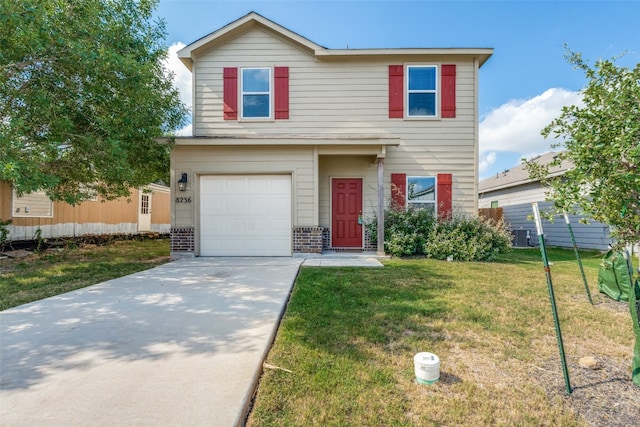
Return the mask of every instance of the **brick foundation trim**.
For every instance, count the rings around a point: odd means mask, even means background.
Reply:
[[[195,250],[194,227],[172,227],[170,231],[170,253],[189,253],[193,254]]]
[[[322,253],[323,243],[323,235],[324,227],[293,227],[293,253]]]
[[[369,251],[377,251],[377,245],[375,241],[372,241],[372,239],[368,229],[363,226],[363,230],[365,234],[364,239],[364,244],[363,248],[333,248],[331,244],[331,230],[328,228],[324,228],[322,234],[322,244],[323,250],[330,251],[328,250],[337,251],[352,251],[356,250]]]
[[[331,247],[331,232],[330,228],[324,228],[322,234],[322,240],[323,250],[329,250]]]

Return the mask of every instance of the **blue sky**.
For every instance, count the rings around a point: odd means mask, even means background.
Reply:
[[[359,0],[330,1],[316,0],[160,0],[157,14],[166,21],[168,35],[166,41],[171,47],[169,66],[176,74],[176,83],[186,103],[190,104],[190,74],[175,56],[175,52],[181,47],[253,11],[327,48],[430,47],[489,47],[494,49],[494,55],[480,70],[479,106],[480,120],[480,180],[519,164],[520,158],[548,152],[550,142],[540,137],[540,130],[559,114],[562,106],[579,102],[579,90],[587,83],[582,73],[573,69],[564,59],[565,44],[591,62],[600,59],[608,59],[626,52],[617,64],[631,67],[640,62],[640,0],[612,1],[451,1]]]

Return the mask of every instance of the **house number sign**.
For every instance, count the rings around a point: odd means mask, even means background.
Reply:
[[[176,197],[175,202],[176,203],[192,203],[192,197]]]

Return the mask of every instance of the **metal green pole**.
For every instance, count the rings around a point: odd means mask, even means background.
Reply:
[[[582,277],[589,302],[593,305],[592,297],[591,296],[586,277],[581,260],[576,242],[570,221],[568,216],[566,212],[564,214],[565,221],[567,225],[572,241],[574,250],[579,266]]]
[[[556,334],[565,383],[565,387],[567,394],[571,394],[572,390],[571,388],[568,369],[564,349],[563,342],[557,310],[555,300],[550,268],[544,238],[544,234],[540,215],[538,205],[537,203],[532,203],[533,210],[542,258],[547,281],[548,289],[554,321]]]

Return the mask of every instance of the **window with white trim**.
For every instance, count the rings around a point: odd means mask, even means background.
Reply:
[[[150,209],[150,194],[143,194],[145,193],[141,194],[140,209],[140,214],[147,215],[151,214]]]
[[[242,118],[254,119],[259,118],[267,119],[271,117],[272,80],[270,68],[243,68],[241,71],[241,108]]]
[[[430,209],[435,215],[436,209],[436,176],[407,176],[407,208],[412,209]]]
[[[419,66],[407,66],[407,111],[407,117],[436,117],[438,109],[437,101],[438,77],[437,65],[421,65]]]

